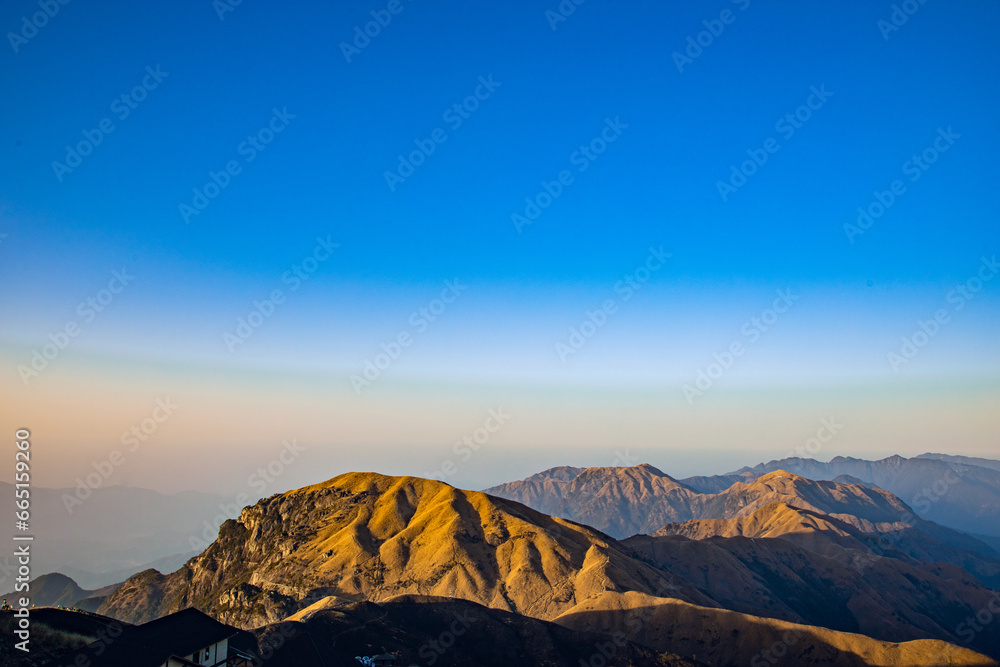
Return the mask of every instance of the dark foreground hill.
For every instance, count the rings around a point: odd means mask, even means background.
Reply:
[[[548,667],[577,667],[581,664],[600,664],[612,667],[647,665],[651,667],[686,667],[705,664],[627,640],[623,632],[617,636],[571,629],[558,624],[487,607],[465,600],[437,597],[403,596],[380,603],[358,602],[327,608],[322,601],[315,609],[298,615],[296,620],[269,625],[253,631],[260,644],[281,646],[267,664],[274,667],[312,665],[358,664],[354,657],[389,653],[395,654],[398,665],[435,665],[439,667],[508,667],[512,665],[544,665]]]

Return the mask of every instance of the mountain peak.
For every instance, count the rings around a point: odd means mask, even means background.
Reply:
[[[755,482],[767,482],[782,479],[786,479],[795,482],[809,482],[810,480],[794,473],[783,469],[780,469],[761,476]]]

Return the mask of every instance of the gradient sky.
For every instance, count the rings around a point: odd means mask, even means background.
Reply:
[[[254,469],[276,459],[286,439],[305,447],[267,492],[303,485],[356,469],[428,475],[454,464],[445,480],[476,489],[559,464],[602,465],[647,461],[677,476],[716,472],[788,455],[833,415],[845,426],[816,457],[907,455],[931,451],[995,457],[1000,416],[999,280],[986,280],[970,300],[955,293],[998,251],[1000,5],[992,1],[928,2],[890,33],[892,3],[586,2],[552,28],[557,3],[400,2],[389,23],[347,62],[341,46],[389,2],[278,5],[247,0],[220,17],[211,2],[68,4],[26,40],[14,38],[39,5],[19,0],[0,7],[0,73],[6,93],[0,114],[0,427],[33,429],[37,485],[68,486],[122,446],[121,435],[168,397],[179,406],[103,483],[239,493]],[[413,342],[359,396],[350,379],[402,332]],[[285,302],[232,352],[223,337],[277,288]],[[532,224],[518,230],[511,218],[565,169],[574,178]],[[893,370],[887,357],[941,309],[949,319],[909,362]],[[583,347],[563,361],[556,347],[610,298],[616,309]],[[725,202],[716,185],[772,137],[778,148]],[[439,127],[447,137],[404,182],[388,187],[385,175]],[[684,388],[737,340],[745,350],[704,394],[687,401]],[[179,208],[232,160],[241,171],[188,223]],[[865,232],[850,239],[844,228],[898,179],[906,189]],[[36,378],[21,379],[35,352],[73,321],[81,330]],[[115,128],[69,173],[52,166],[106,118]],[[123,270],[135,278],[91,321],[77,309]],[[645,264],[651,247],[672,255],[627,301],[616,285]],[[276,109],[295,116],[251,162],[240,144],[269,124]],[[319,237],[340,245],[296,290],[286,276],[312,254]],[[675,56],[721,15],[732,21],[679,72]],[[465,288],[425,330],[411,318],[456,280]],[[600,136],[609,119],[628,126],[582,172],[579,148]],[[475,451],[452,449],[500,408],[511,417]],[[744,333],[775,301],[777,289],[798,298],[759,338]],[[775,123],[807,103],[814,88],[833,93],[791,135]],[[124,119],[115,100],[149,78],[147,67],[167,74]],[[906,163],[933,145],[941,132],[958,136],[914,182]],[[482,78],[499,84],[457,128],[447,111],[475,93]]]

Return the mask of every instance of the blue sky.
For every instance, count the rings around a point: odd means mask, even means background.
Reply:
[[[754,392],[819,386],[816,415],[848,386],[878,389],[880,400],[901,402],[900,383],[920,383],[959,396],[993,397],[998,368],[996,283],[988,282],[960,312],[947,296],[998,250],[998,94],[997,3],[925,3],[897,29],[884,34],[877,22],[891,19],[892,3],[803,3],[790,8],[761,2],[627,3],[587,0],[554,28],[545,14],[559,4],[400,1],[390,22],[347,62],[341,45],[390,3],[276,5],[247,0],[222,16],[209,0],[158,6],[113,2],[97,7],[70,1],[25,41],[10,38],[40,6],[21,0],[0,9],[2,76],[8,94],[0,114],[0,296],[4,394],[38,420],[54,419],[44,408],[78,384],[103,386],[76,426],[52,427],[53,450],[74,453],[76,467],[105,451],[128,416],[122,395],[180,393],[205,380],[227,387],[248,372],[261,405],[328,392],[336,407],[377,415],[371,429],[394,414],[393,391],[418,401],[437,390],[470,396],[471,413],[539,386],[551,392],[525,410],[572,402],[572,388],[650,392],[660,400],[636,418],[635,447],[657,429],[657,407],[695,411],[681,390],[734,341],[748,342],[740,327],[767,309],[781,288],[802,296],[702,398],[724,415],[722,390]],[[36,380],[25,386],[17,370],[124,266],[136,278]],[[349,380],[455,278],[469,287],[360,397]],[[431,444],[460,429],[457,404],[442,398],[428,418],[436,427],[409,436],[387,432],[371,441],[436,457]],[[770,436],[735,446],[692,428],[682,444],[650,436],[649,457],[684,448],[729,447],[753,463]],[[951,318],[913,360],[894,372],[885,357],[943,307]],[[288,299],[232,354],[222,337],[276,288]],[[246,425],[239,402],[219,399],[218,420],[233,437],[228,453],[277,436]],[[556,347],[609,297],[619,306],[599,332],[564,363]],[[561,424],[555,418],[517,434],[507,446],[562,453]],[[566,169],[573,179],[533,223],[518,231],[511,219]],[[106,118],[115,128],[61,181],[53,165]],[[906,190],[852,243],[843,229],[898,179]],[[600,464],[615,447],[613,401],[604,401],[602,425],[577,462]],[[614,286],[661,246],[671,256],[626,303]],[[203,211],[186,221],[179,209],[232,161],[239,171]],[[391,190],[384,175],[441,128],[446,137],[404,181]],[[294,293],[281,277],[312,254],[320,237],[340,245]],[[770,140],[776,152],[723,201],[717,184]],[[357,443],[321,420],[309,434],[317,450],[334,452]],[[914,181],[906,163],[933,146],[942,131],[949,147]],[[722,30],[680,72],[673,54],[720,24]],[[270,124],[278,109],[282,128],[251,162],[245,140]],[[604,152],[583,160],[579,152],[610,124],[619,128]],[[993,423],[968,406],[979,429],[964,448],[981,452]],[[849,445],[863,452],[895,428],[884,422]],[[124,119],[120,98],[145,80],[151,84]],[[476,93],[481,95],[459,125],[447,111]],[[796,111],[809,116],[792,133],[775,124]],[[778,422],[788,410],[775,397],[765,409]],[[74,478],[68,465],[53,469],[52,485]],[[493,483],[490,470],[469,470],[469,480]],[[961,441],[927,443],[964,453]],[[285,374],[283,395],[266,373]],[[197,430],[175,424],[179,443]],[[152,485],[150,474],[135,473],[135,483]]]

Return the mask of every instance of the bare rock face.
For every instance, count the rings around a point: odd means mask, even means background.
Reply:
[[[264,590],[252,584],[244,583],[225,590],[219,595],[219,603],[215,610],[215,615],[220,621],[230,624],[238,623],[244,626],[257,627],[271,623],[280,622],[295,612],[299,605],[297,599],[273,590]]]

